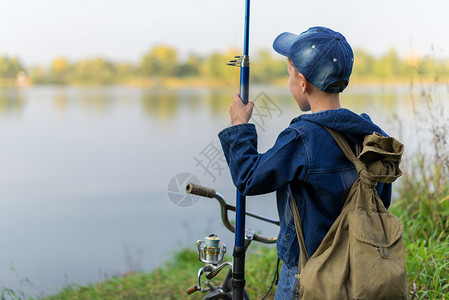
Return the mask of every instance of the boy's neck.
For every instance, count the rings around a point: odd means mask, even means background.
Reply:
[[[312,113],[327,110],[331,110],[340,109],[341,107],[339,96],[339,93],[328,93],[320,92],[318,93],[314,93],[310,95],[309,100],[310,105]]]

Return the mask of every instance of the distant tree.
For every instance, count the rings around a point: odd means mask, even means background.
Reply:
[[[12,78],[10,72],[10,63],[8,58],[6,57],[0,57],[0,77],[3,78]]]
[[[191,77],[198,77],[204,80],[204,84],[214,84],[220,81],[229,84],[238,84],[239,69],[225,65],[236,55],[240,55],[242,51],[231,49],[225,52],[216,52],[204,57],[194,54],[189,54],[185,60],[179,61],[176,49],[167,46],[159,45],[152,49],[142,57],[140,63],[135,65],[127,62],[114,63],[103,58],[91,58],[72,63],[62,57],[55,58],[48,67],[38,66],[32,68],[24,75],[26,79],[30,78],[32,83],[39,84],[57,83],[62,84],[76,83],[85,84],[96,84],[129,83],[136,79],[140,82],[142,76],[160,77],[175,76],[182,78]],[[378,58],[361,49],[354,49],[354,66],[352,74],[352,78],[380,79],[385,80],[408,79],[418,75],[425,80],[440,81],[449,79],[449,60],[437,59],[434,53],[424,57],[401,58],[395,49],[391,49],[385,54]],[[272,51],[260,50],[251,59],[250,81],[260,83],[273,83],[280,78],[286,78],[286,59],[274,56]],[[0,56],[0,78],[3,84],[17,84],[18,73],[26,70],[17,57]],[[212,78],[212,82],[206,81]]]
[[[225,80],[227,82],[237,82],[239,77],[239,70],[234,67],[228,66],[227,63],[236,56],[240,53],[235,49],[231,49],[224,53],[213,53],[205,59],[204,63],[202,67],[202,75],[208,78]]]
[[[264,83],[268,83],[272,82],[276,79],[281,78],[286,78],[287,74],[287,63],[285,58],[273,58],[270,53],[266,50],[261,50],[257,53],[252,65],[251,74],[251,80],[255,82]]]
[[[73,79],[76,83],[89,84],[107,84],[114,83],[116,79],[116,73],[115,66],[110,62],[102,58],[95,58],[93,59],[88,59],[77,62],[74,66],[74,70]]]
[[[10,58],[6,56],[0,56],[0,78],[2,78],[15,79],[18,73],[25,70],[21,63],[17,57]]]
[[[50,67],[49,72],[49,80],[53,83],[68,83],[71,70],[71,68],[70,64],[67,59],[66,59],[62,57],[58,57],[53,60]]]
[[[400,77],[401,73],[400,59],[395,49],[390,49],[386,54],[376,61],[373,67],[373,73],[376,77],[386,79],[391,79]]]
[[[42,84],[46,83],[47,77],[46,71],[44,67],[41,66],[37,66],[30,69],[29,74],[31,81],[34,84]]]
[[[138,68],[134,65],[130,63],[118,63],[115,67],[116,69],[117,79],[121,81],[123,80],[130,79],[139,75]]]
[[[438,59],[433,55],[429,55],[419,59],[415,64],[415,69],[421,78],[437,82],[443,79],[448,79],[449,69],[449,60]]]
[[[190,54],[185,62],[180,64],[178,68],[178,76],[183,77],[198,76],[200,73],[202,63],[203,65],[203,60],[198,56],[194,54]]]
[[[225,77],[224,73],[225,74],[228,67],[226,65],[227,59],[223,54],[219,53],[214,53],[210,55],[209,55],[206,60],[204,66],[204,72],[203,70],[204,75],[208,76],[209,77],[216,78],[216,79]]]
[[[177,51],[173,48],[166,46],[159,45],[161,46],[155,46],[151,51],[144,55],[140,63],[141,73],[146,76],[157,76],[161,77],[168,76],[175,76],[177,71],[178,63],[178,58]]]
[[[357,50],[354,50],[354,63],[353,67],[352,76],[354,78],[358,78],[373,77],[373,70],[375,62],[375,58],[371,55],[363,50],[359,49],[355,49]]]

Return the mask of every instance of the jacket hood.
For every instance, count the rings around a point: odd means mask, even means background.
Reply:
[[[354,142],[359,143],[363,140],[366,135],[376,132],[382,135],[387,136],[385,132],[372,122],[370,118],[367,114],[363,114],[359,115],[345,108],[322,111],[314,113],[301,115],[293,120],[291,124],[301,121],[311,122],[321,126],[327,127],[341,132]]]

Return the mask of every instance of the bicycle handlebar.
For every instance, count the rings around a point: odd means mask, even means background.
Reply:
[[[187,193],[210,198],[214,198],[216,194],[216,193],[215,189],[206,187],[199,185],[194,184],[189,182],[186,186],[186,191]]]
[[[235,227],[231,223],[228,218],[228,209],[235,212],[236,210],[235,206],[227,204],[223,198],[220,194],[216,193],[215,189],[206,187],[189,182],[186,186],[186,191],[187,193],[210,198],[215,198],[219,203],[221,207],[221,215],[222,221],[226,228],[235,234]],[[254,234],[253,240],[263,243],[268,244],[276,243],[277,239],[277,236],[273,237],[266,237],[258,234]],[[266,222],[274,224],[279,226],[281,222],[249,212],[246,212],[246,215]]]

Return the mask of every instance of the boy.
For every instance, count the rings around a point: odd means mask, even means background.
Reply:
[[[333,223],[340,213],[348,192],[357,177],[353,164],[346,158],[333,138],[324,126],[342,132],[351,145],[361,144],[365,135],[375,132],[385,135],[383,131],[371,121],[367,114],[358,115],[340,106],[339,94],[348,84],[353,64],[353,51],[343,35],[325,27],[313,27],[299,35],[288,33],[281,33],[273,43],[274,50],[288,59],[289,88],[301,111],[312,111],[295,118],[285,130],[281,132],[272,148],[260,155],[257,151],[257,133],[253,124],[248,124],[254,104],[243,105],[238,95],[234,95],[230,108],[232,126],[220,132],[219,137],[234,183],[240,192],[245,195],[255,195],[276,191],[277,204],[280,221],[280,230],[277,243],[277,253],[283,264],[275,299],[291,299],[293,286],[298,267],[299,250],[289,192],[290,187],[300,213],[307,252],[311,256],[316,250]],[[387,208],[390,204],[391,194],[391,185],[379,183],[376,188],[378,193]]]

